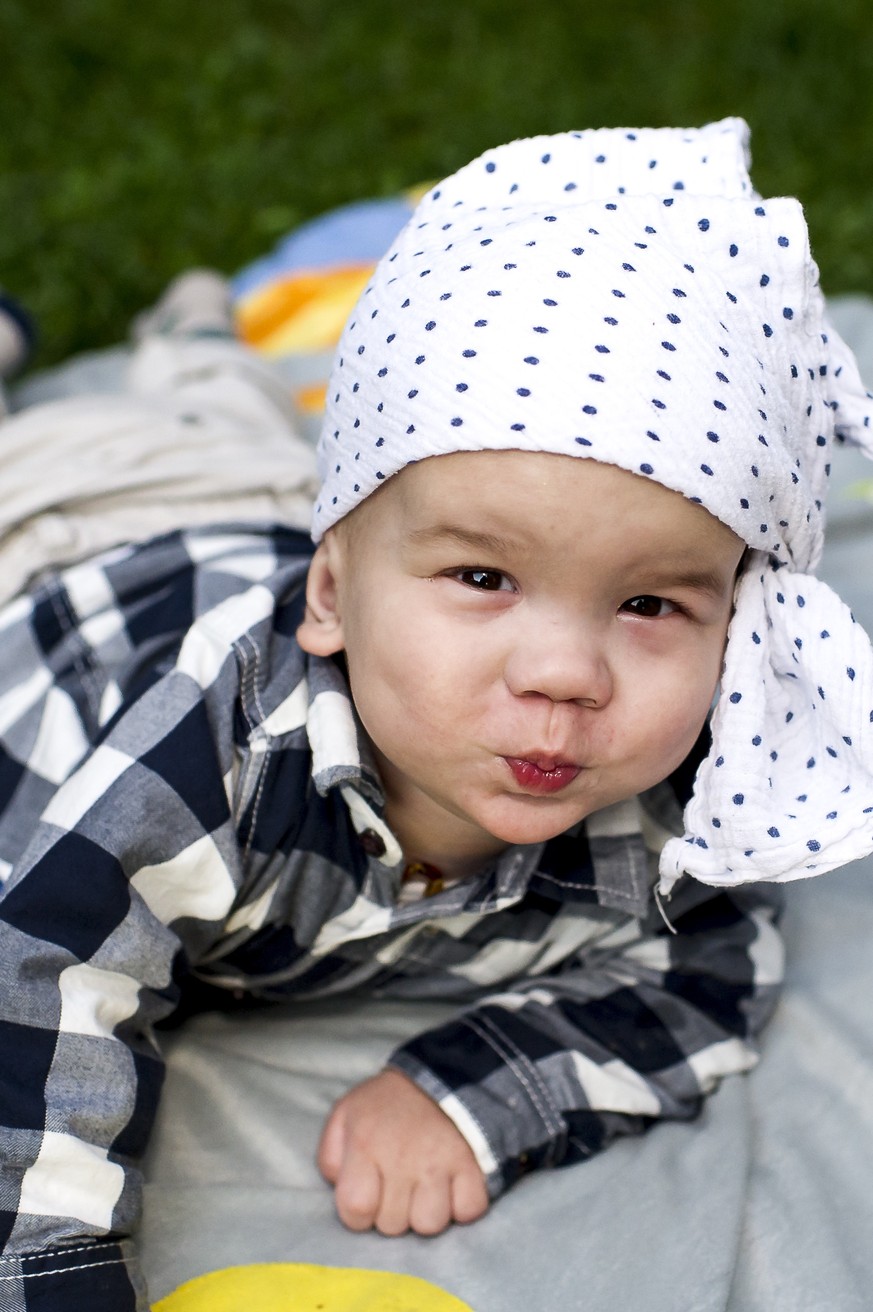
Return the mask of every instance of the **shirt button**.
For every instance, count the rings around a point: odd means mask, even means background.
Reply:
[[[358,835],[358,840],[360,845],[367,854],[374,857],[380,857],[384,855],[386,850],[386,846],[384,840],[375,830],[367,828]]]

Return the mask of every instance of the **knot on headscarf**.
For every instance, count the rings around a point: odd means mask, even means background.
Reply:
[[[712,718],[713,748],[698,770],[694,793],[685,811],[685,837],[667,841],[661,860],[661,887],[665,892],[683,872],[715,885],[766,879],[782,881],[835,868],[871,851],[873,830],[873,665],[869,638],[837,595],[816,577],[775,569],[760,555],[749,563],[737,587],[718,704]]]

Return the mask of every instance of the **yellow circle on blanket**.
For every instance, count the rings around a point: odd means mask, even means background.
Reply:
[[[303,1264],[256,1264],[215,1271],[191,1280],[154,1305],[154,1312],[474,1312],[468,1305],[422,1278],[396,1273]]]

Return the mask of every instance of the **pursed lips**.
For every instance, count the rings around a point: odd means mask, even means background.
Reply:
[[[526,791],[546,794],[560,791],[568,786],[581,772],[582,767],[576,764],[562,761],[555,757],[536,754],[523,757],[515,757],[505,756],[504,759],[517,784]]]

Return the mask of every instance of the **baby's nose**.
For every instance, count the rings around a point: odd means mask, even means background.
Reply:
[[[507,685],[516,696],[540,695],[554,702],[575,702],[595,708],[604,707],[612,697],[613,679],[604,643],[595,626],[558,620],[532,624],[514,645],[506,661],[505,676]]]

